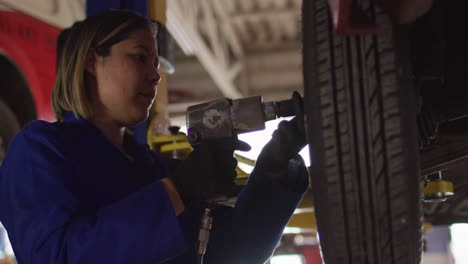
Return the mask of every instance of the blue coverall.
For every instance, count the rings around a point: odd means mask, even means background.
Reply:
[[[159,179],[168,176],[180,161],[160,156],[154,153],[145,145],[132,144],[133,163],[128,160],[95,126],[85,119],[75,117],[71,112],[67,112],[63,122],[32,121],[12,141],[0,170],[0,220],[7,229],[18,263],[178,263],[189,264],[195,262],[195,247],[202,208],[187,208],[177,217],[168,196]],[[272,253],[280,238],[284,228],[303,194],[291,192],[257,174],[259,179],[246,185],[240,195],[235,208],[221,207],[215,208],[213,227],[204,263],[263,263]]]

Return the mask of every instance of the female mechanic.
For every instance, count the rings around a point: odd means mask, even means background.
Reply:
[[[194,149],[188,158],[183,161],[166,158],[150,151],[147,146],[137,144],[127,129],[146,120],[160,79],[156,40],[156,27],[151,21],[133,12],[111,10],[90,16],[72,28],[64,44],[59,61],[52,100],[57,122],[34,121],[25,126],[12,141],[0,170],[0,220],[7,229],[18,263],[195,263],[197,258],[195,249],[203,201],[230,192],[234,185],[236,161],[233,156],[234,149],[247,150],[249,146],[239,140],[223,139],[213,143],[206,143]],[[286,225],[308,186],[308,176],[304,163],[297,153],[305,144],[304,136],[294,120],[281,123],[261,153],[247,184],[240,193],[235,208],[219,206],[214,210],[213,226],[204,263],[264,263],[272,254]]]

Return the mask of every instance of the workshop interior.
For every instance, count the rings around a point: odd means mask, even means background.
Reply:
[[[157,97],[147,120],[130,131],[140,143],[148,144],[150,150],[172,158],[185,159],[198,144],[211,139],[237,137],[252,146],[249,152],[235,151],[238,163],[236,183],[240,190],[246,185],[260,152],[282,120],[297,119],[304,132],[308,144],[300,153],[308,169],[310,185],[284,231],[281,240],[267,264],[451,264],[468,263],[468,135],[468,90],[462,85],[468,73],[467,39],[463,38],[462,1],[425,0],[119,0],[102,1],[81,0],[0,0],[0,166],[9,144],[22,127],[35,120],[55,121],[50,99],[56,73],[56,41],[60,32],[93,13],[110,8],[132,10],[147,17],[158,25],[157,41],[161,80],[158,85]],[[0,264],[17,263],[6,231],[0,223]],[[235,206],[236,194],[211,201],[211,206],[222,205]],[[201,223],[212,223],[209,207]],[[206,236],[199,244],[202,255],[209,240]],[[202,225],[200,233],[210,233],[210,224]]]

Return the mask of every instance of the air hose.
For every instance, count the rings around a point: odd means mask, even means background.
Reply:
[[[212,216],[211,212],[214,207],[214,205],[210,205],[205,208],[201,221],[200,229],[198,238],[197,249],[197,264],[203,264],[203,258],[207,248],[210,232],[212,225]]]

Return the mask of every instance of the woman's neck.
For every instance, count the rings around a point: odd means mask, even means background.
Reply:
[[[111,120],[103,118],[96,116],[93,117],[89,119],[91,123],[92,123],[105,135],[107,139],[121,151],[125,154],[125,151],[123,145],[125,129],[126,128],[119,125],[115,122]]]

